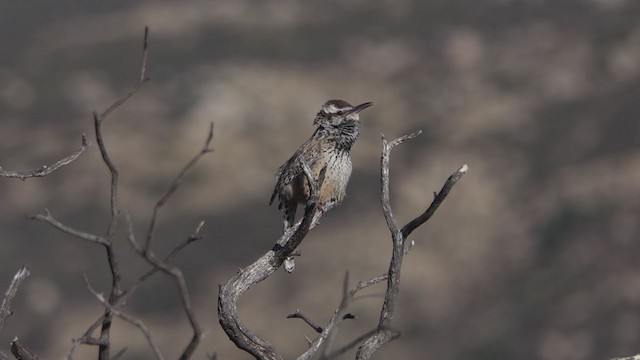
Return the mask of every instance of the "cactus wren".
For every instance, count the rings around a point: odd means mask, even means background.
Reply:
[[[298,204],[306,204],[310,195],[310,190],[302,168],[301,159],[308,165],[312,174],[317,180],[324,168],[324,178],[319,190],[319,208],[324,209],[331,205],[339,204],[345,197],[346,189],[352,170],[350,151],[358,136],[359,120],[359,112],[373,104],[369,102],[354,106],[343,100],[330,100],[325,103],[315,117],[313,124],[317,126],[312,136],[296,150],[292,157],[277,170],[275,188],[270,201],[270,205],[274,202],[275,198],[279,198],[278,208],[284,210],[284,227],[285,231],[293,225]],[[285,262],[285,269],[290,272],[289,267],[293,264],[289,258],[289,266]]]

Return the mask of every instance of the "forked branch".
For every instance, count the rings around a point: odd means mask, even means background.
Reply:
[[[211,147],[211,142],[213,138],[213,121],[210,125],[207,138],[203,147],[186,165],[170,185],[169,188],[159,201],[155,205],[148,231],[146,244],[144,248],[136,241],[131,224],[129,222],[129,230],[128,239],[134,248],[153,268],[139,279],[143,281],[157,271],[162,271],[171,276],[177,284],[185,313],[193,330],[193,336],[180,357],[180,360],[187,360],[191,357],[202,339],[203,332],[194,313],[192,304],[186,281],[180,269],[167,263],[174,255],[188,244],[199,238],[198,234],[203,225],[203,221],[199,224],[194,232],[187,240],[184,245],[180,245],[170,253],[164,261],[156,257],[150,247],[153,239],[156,221],[160,208],[164,205],[177,190],[187,172],[206,154],[213,151]],[[134,290],[138,286],[139,282],[130,289]]]
[[[111,289],[108,301],[110,307],[105,308],[105,312],[101,319],[101,333],[97,340],[90,335],[95,328],[95,322],[80,339],[74,342],[68,355],[69,359],[79,343],[99,346],[99,360],[109,360],[111,323],[113,314],[111,310],[118,302],[123,293],[121,282],[121,275],[114,251],[113,240],[117,227],[119,214],[118,195],[118,183],[119,173],[117,168],[111,159],[103,138],[102,127],[103,121],[139,90],[147,82],[146,71],[146,65],[148,53],[149,28],[145,26],[142,60],[139,79],[130,91],[110,105],[106,110],[101,113],[94,111],[93,116],[96,140],[104,163],[108,169],[111,176],[110,193],[110,215],[105,236],[94,235],[73,229],[55,220],[47,209],[44,214],[28,216],[32,219],[44,221],[64,232],[85,240],[104,245],[111,275]],[[83,137],[83,149],[86,145],[86,141]]]
[[[378,328],[358,349],[355,359],[369,359],[375,351],[388,342],[397,338],[401,334],[390,329],[396,306],[399,292],[401,271],[404,255],[410,250],[410,246],[405,245],[406,239],[415,229],[425,223],[433,214],[444,200],[451,189],[469,169],[466,163],[450,176],[427,210],[400,229],[394,216],[390,205],[389,172],[390,155],[393,148],[402,143],[417,136],[421,132],[417,132],[388,142],[383,137],[383,150],[381,160],[381,201],[384,215],[392,237],[393,245],[392,255],[388,272],[386,292],[379,319]]]

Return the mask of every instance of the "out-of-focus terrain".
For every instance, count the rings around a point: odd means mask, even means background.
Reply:
[[[148,69],[151,82],[104,123],[106,143],[121,173],[120,199],[125,211],[131,213],[139,237],[146,229],[153,205],[180,168],[202,146],[209,121],[215,121],[214,152],[203,159],[160,214],[157,244],[161,253],[184,239],[202,219],[207,239],[191,245],[175,260],[187,277],[199,319],[208,333],[195,358],[216,350],[221,359],[246,359],[219,328],[216,312],[217,286],[267,250],[279,235],[282,215],[267,205],[275,171],[312,132],[312,118],[325,100],[339,98],[355,103],[372,101],[374,106],[362,113],[362,136],[353,150],[354,170],[346,201],[304,240],[293,276],[280,271],[242,298],[240,311],[250,327],[274,343],[289,358],[303,351],[312,330],[300,321],[284,319],[297,308],[324,324],[339,301],[343,274],[348,268],[354,282],[387,270],[391,244],[378,202],[380,134],[393,138],[421,128],[425,134],[395,150],[392,159],[392,193],[396,216],[402,223],[423,211],[448,175],[465,162],[471,169],[430,222],[411,236],[417,244],[406,260],[395,327],[404,335],[378,352],[377,359],[600,359],[640,352],[640,147],[640,3],[632,0],[550,0],[322,2],[228,0],[216,1],[64,1],[0,1],[0,167],[22,171],[50,163],[76,150],[83,132],[93,135],[91,110],[102,110],[132,86],[138,75],[143,27],[152,27]],[[17,336],[44,358],[63,358],[70,344],[99,314],[100,306],[83,284],[82,271],[103,291],[108,292],[107,266],[102,249],[25,219],[24,214],[50,210],[58,219],[81,230],[102,233],[107,229],[109,176],[94,145],[77,161],[46,178],[24,181],[0,179],[0,285],[3,290],[18,267],[27,262],[33,274],[19,292],[12,316],[0,335],[0,345]],[[168,359],[180,353],[191,335],[173,283],[161,274],[141,288],[125,309],[147,323]],[[346,323],[340,333],[343,343],[370,329],[377,321],[381,297],[369,297],[353,304],[359,319]],[[128,345],[127,359],[150,358],[152,354],[137,329],[117,321],[112,336],[115,350]],[[126,272],[125,284],[147,268],[120,233],[118,256]],[[79,359],[94,358],[96,349],[84,347],[76,354]]]

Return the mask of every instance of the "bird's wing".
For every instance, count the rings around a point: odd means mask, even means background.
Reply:
[[[296,177],[303,173],[302,165],[299,159],[303,158],[306,164],[311,168],[313,168],[316,162],[320,159],[321,151],[320,145],[307,141],[281,166],[278,169],[276,173],[276,183],[269,205],[272,204],[277,196],[285,186],[292,182]]]

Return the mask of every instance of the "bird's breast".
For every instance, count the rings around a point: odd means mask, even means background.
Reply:
[[[351,175],[352,169],[352,164],[349,154],[345,152],[332,152],[325,155],[325,165],[326,167],[324,179],[320,189],[320,203],[337,202],[341,202],[345,198],[347,185]]]

